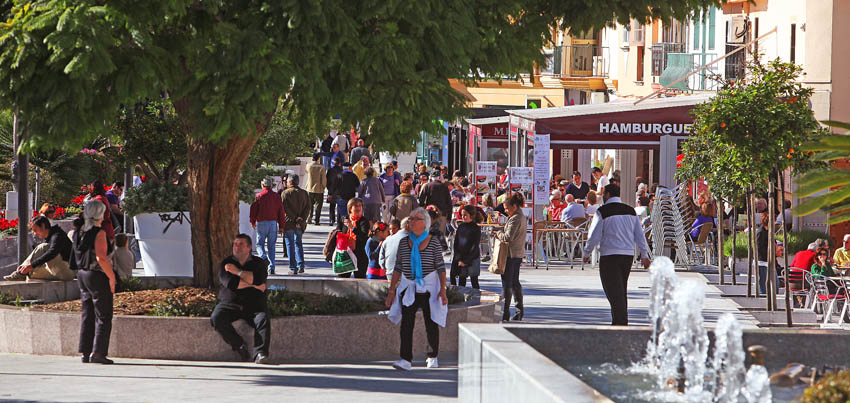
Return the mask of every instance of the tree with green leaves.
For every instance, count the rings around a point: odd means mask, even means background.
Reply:
[[[771,191],[770,204],[774,202],[778,175],[791,167],[793,175],[799,175],[819,166],[820,162],[813,160],[810,152],[803,150],[803,145],[824,134],[808,104],[813,91],[798,81],[802,68],[792,63],[785,63],[777,59],[765,65],[757,62],[748,65],[746,80],[723,82],[715,97],[694,109],[695,119],[691,136],[683,146],[684,160],[677,174],[680,179],[706,178],[713,192],[731,201],[747,193]],[[775,278],[775,251],[769,247],[769,278]],[[768,307],[773,307],[769,297]],[[774,217],[770,214],[771,226]]]
[[[797,193],[799,197],[810,197],[793,209],[794,214],[807,215],[822,210],[829,214],[827,222],[830,225],[850,221],[850,174],[850,170],[844,165],[836,163],[840,160],[847,160],[850,156],[850,123],[833,121],[822,122],[836,131],[844,131],[844,133],[836,133],[824,136],[803,146],[803,151],[815,153],[812,159],[830,164],[812,171],[799,178]]]
[[[347,122],[362,121],[370,127],[372,143],[386,151],[407,149],[421,129],[430,128],[434,118],[455,119],[464,113],[462,96],[451,88],[448,78],[471,80],[515,76],[545,59],[541,51],[555,25],[580,31],[619,20],[675,17],[684,20],[694,9],[720,3],[716,0],[608,0],[591,4],[584,0],[507,2],[490,0],[458,1],[313,0],[251,1],[148,0],[142,8],[136,1],[55,0],[15,1],[0,29],[0,107],[20,110],[25,138],[20,151],[27,152],[37,148],[75,148],[106,130],[120,106],[161,97],[164,90],[172,101],[187,139],[187,182],[189,186],[195,278],[198,285],[211,286],[219,262],[230,253],[231,238],[237,227],[237,190],[241,169],[258,138],[266,131],[280,100],[304,112],[297,116],[313,127],[337,113]]]

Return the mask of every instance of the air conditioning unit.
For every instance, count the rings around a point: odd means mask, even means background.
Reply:
[[[741,44],[746,43],[748,35],[747,36],[748,22],[743,16],[736,16],[731,19],[729,27],[727,31],[727,37],[726,42],[729,44]]]

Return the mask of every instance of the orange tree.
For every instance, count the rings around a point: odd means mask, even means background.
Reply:
[[[38,148],[76,149],[108,128],[120,106],[169,95],[187,143],[186,180],[189,187],[195,281],[198,285],[211,286],[218,264],[230,251],[230,241],[237,227],[237,190],[242,168],[258,138],[267,130],[279,102],[297,107],[299,118],[319,123],[338,113],[344,121],[363,122],[371,128],[370,140],[381,150],[396,151],[411,147],[419,132],[430,127],[434,118],[454,119],[463,114],[464,98],[451,88],[448,78],[474,79],[514,77],[545,59],[541,51],[556,26],[580,31],[612,22],[675,17],[683,21],[694,9],[719,4],[720,0],[607,0],[590,3],[585,0],[533,0],[517,2],[490,0],[433,0],[411,1],[363,0],[146,0],[143,5],[131,0],[10,0],[0,6],[0,107],[19,110],[23,121],[22,153]]]

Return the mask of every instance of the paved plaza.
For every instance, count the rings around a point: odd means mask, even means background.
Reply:
[[[395,371],[390,366],[390,361],[330,363],[289,363],[273,366],[258,366],[254,364],[126,359],[117,356],[115,366],[82,365],[77,357],[37,356],[18,354],[1,354],[0,400],[71,401],[235,401],[241,393],[256,399],[274,401],[331,401],[335,400],[381,402],[386,401],[453,401],[457,395],[457,357],[453,353],[440,355],[441,369],[429,370],[424,368],[424,357],[416,357],[414,370],[410,372]],[[596,270],[554,264],[550,269],[523,268],[521,278],[525,293],[526,323],[563,323],[593,325],[610,324],[610,311]],[[757,324],[749,314],[740,312],[732,300],[720,297],[721,291],[696,273],[679,272],[681,279],[701,282],[706,292],[704,315],[708,326],[712,326],[723,312],[733,312],[747,329]],[[629,286],[630,324],[648,325],[647,312],[650,282],[648,272],[636,269],[631,276]],[[330,265],[323,260],[320,252],[330,226],[310,226],[304,237],[308,270],[303,276],[332,276]],[[500,293],[499,277],[485,271],[481,278],[481,287]],[[279,245],[277,273],[288,273],[288,261],[282,257],[282,245]],[[352,339],[352,343],[373,342]]]

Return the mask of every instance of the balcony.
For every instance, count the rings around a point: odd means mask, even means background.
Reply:
[[[608,77],[610,62],[609,48],[591,44],[573,44],[575,45],[559,46],[554,48],[551,60],[551,74],[562,78],[571,77],[597,77],[604,78]]]
[[[660,42],[652,45],[651,51],[652,65],[652,76],[661,76],[667,67],[668,63],[668,55],[671,53],[686,53],[686,47],[685,43],[677,42]]]
[[[660,75],[658,83],[662,86],[667,86],[679,79],[686,76],[701,66],[716,59],[717,55],[712,53],[667,53],[667,66]],[[719,82],[716,78],[720,73],[719,67],[715,64],[693,75],[669,88],[670,91],[687,92],[689,93],[697,91],[716,91]]]

